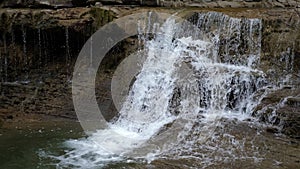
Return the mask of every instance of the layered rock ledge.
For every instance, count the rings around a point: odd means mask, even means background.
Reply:
[[[96,5],[100,6],[105,5],[126,5],[145,6],[168,7],[190,7],[213,8],[271,8],[275,7],[279,8],[288,7],[300,7],[298,0],[273,0],[269,1],[259,0],[233,0],[229,1],[219,0],[180,0],[182,1],[176,0],[54,0],[3,0],[2,7],[10,7],[17,8],[21,7],[38,8],[66,8],[82,6]]]

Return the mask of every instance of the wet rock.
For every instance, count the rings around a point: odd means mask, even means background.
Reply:
[[[0,117],[0,129],[4,123],[4,122]]]
[[[263,122],[279,127],[279,131],[291,137],[295,138],[299,138],[300,134],[300,97],[300,89],[298,88],[286,89],[288,88],[281,88],[283,89],[273,90],[269,91],[268,93],[257,107],[253,115],[259,118]],[[266,131],[272,132],[274,131],[270,129],[268,127]]]
[[[217,3],[219,7],[226,8],[236,8],[241,7],[241,3],[237,2],[222,1]]]
[[[121,5],[123,3],[122,0],[101,0],[100,2],[104,5]]]
[[[267,127],[266,130],[267,132],[274,133],[278,133],[279,132],[277,128],[273,127]]]
[[[289,97],[291,98],[287,98],[286,104],[293,107],[300,107],[300,97]]]
[[[5,118],[12,120],[14,117],[11,115],[9,115]]]
[[[122,0],[123,4],[128,5],[140,5],[141,4],[141,0]]]
[[[245,121],[249,122],[253,121],[251,118],[246,118],[248,119],[242,120]]]
[[[141,1],[141,5],[146,6],[159,6],[160,4],[160,0],[141,0],[140,3]]]
[[[28,72],[33,69],[37,69],[45,65],[49,65],[50,59],[52,62],[57,61],[62,64],[65,61],[69,62],[72,58],[77,56],[81,48],[90,35],[103,25],[114,19],[114,12],[98,8],[70,8],[72,9],[48,10],[34,10],[4,9],[0,9],[0,35],[0,48],[1,58],[5,58],[4,55],[9,56],[7,60],[9,66],[7,72],[8,72],[6,81],[14,81],[21,75],[17,72]],[[1,43],[5,40],[5,44]],[[5,62],[1,62],[2,65]]]
[[[65,60],[68,52],[72,61],[76,58],[82,46],[89,37],[94,32],[99,28],[115,18],[114,12],[102,8],[95,7],[91,8],[72,8],[55,10],[43,9],[38,10],[24,9],[10,9],[0,10],[1,18],[0,45],[1,54],[4,54],[4,38],[8,46],[7,53],[10,57],[9,64],[18,69],[16,70],[11,69],[12,74],[9,75],[13,81],[25,75],[23,67],[27,66],[32,75],[37,73],[38,77],[31,77],[39,81],[43,81],[36,96],[34,90],[19,86],[6,86],[0,85],[0,91],[4,91],[5,97],[0,98],[0,108],[17,107],[22,103],[26,103],[25,108],[32,112],[37,111],[42,114],[48,114],[58,116],[62,115],[67,116],[71,115],[73,111],[71,93],[71,86],[66,83],[72,71],[72,63]],[[150,6],[171,6],[175,7],[184,6],[197,6],[206,8],[219,7],[224,9],[216,9],[233,17],[257,17],[263,19],[263,33],[262,56],[261,61],[263,65],[259,68],[267,72],[273,70],[266,74],[275,82],[289,74],[297,74],[300,67],[299,30],[298,22],[299,18],[293,10],[281,9],[282,5],[267,3],[263,1],[181,1],[165,1],[142,1],[142,5]],[[267,95],[258,106],[254,115],[260,116],[261,121],[267,122],[270,116],[275,109],[273,107],[279,104],[285,97],[290,96],[285,103],[286,108],[276,109],[277,116],[273,123],[282,127],[282,132],[296,136],[298,124],[296,120],[292,120],[293,112],[297,112],[299,102],[297,97],[293,93],[295,84],[286,84],[292,86]],[[48,8],[61,7],[82,6],[86,6],[83,0],[72,1],[49,1],[45,0],[35,1],[16,1],[4,1],[7,7],[31,7],[38,8],[44,5]],[[113,53],[117,60],[121,58],[126,54],[130,53],[132,48],[136,48],[137,44],[136,40],[131,40],[123,43],[117,48],[125,52],[121,54]],[[101,103],[108,105],[106,110],[110,109],[106,116],[109,120],[116,115],[110,112],[114,112],[111,99],[105,100],[109,94],[103,90],[98,90],[99,95],[104,92]],[[88,3],[99,2],[105,5],[110,4],[140,5],[140,1],[112,1],[107,3],[96,0]],[[280,7],[279,9],[259,9],[235,10],[227,7],[258,7],[271,6],[273,5]],[[106,67],[114,67],[120,62],[114,61],[107,61]],[[27,102],[23,102],[26,98],[30,98],[34,96],[34,101]],[[299,79],[294,75],[290,81],[294,83]],[[174,115],[179,113],[175,110],[179,103],[174,103]],[[287,2],[277,1],[287,7]],[[29,59],[27,65],[25,65],[25,56]],[[107,87],[110,83],[105,83],[100,87]],[[67,115],[62,112],[67,110],[71,110]],[[110,81],[106,79],[101,79],[101,82]],[[35,110],[29,108],[35,104]],[[294,63],[288,62],[294,58]],[[132,8],[127,7],[126,12]],[[34,69],[40,70],[34,73]],[[124,9],[118,8],[119,12]],[[40,73],[44,71],[46,75]],[[263,110],[264,107],[268,107],[267,109]],[[289,1],[291,5],[293,1]],[[65,70],[67,66],[69,70]],[[68,44],[65,42],[69,40]],[[41,71],[43,67],[45,70]]]
[[[44,0],[4,0],[1,6],[7,7],[18,8],[22,7],[37,8],[57,8],[72,7],[85,6],[90,4],[94,6],[97,2],[106,5],[131,5],[152,6],[175,7],[180,7],[184,6],[189,7],[189,6],[207,8],[246,8],[261,7],[265,8],[276,7],[276,8],[283,7],[295,7],[300,6],[298,2],[293,0],[287,1],[280,1],[282,0],[275,1],[243,0],[245,1],[238,0],[226,1],[222,0],[208,1],[203,1],[187,0],[183,1],[173,0],[87,0],[62,0],[58,1]]]
[[[79,5],[76,0],[62,0],[58,1],[46,0],[4,0],[3,4],[2,2],[2,7],[19,8],[23,7],[34,8],[59,8],[72,7],[78,5]],[[76,1],[73,5],[73,2],[71,1]]]
[[[78,6],[76,7],[81,6],[86,6],[87,4],[87,0],[73,0],[71,1],[73,6]]]

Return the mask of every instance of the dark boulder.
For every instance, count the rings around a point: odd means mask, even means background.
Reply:
[[[104,5],[118,5],[122,4],[122,1],[120,0],[95,0],[95,2],[99,2],[103,4]]]
[[[139,0],[122,0],[123,4],[128,5],[140,5],[141,3],[141,1]]]
[[[72,5],[75,6],[86,6],[88,1],[86,0],[72,0]]]

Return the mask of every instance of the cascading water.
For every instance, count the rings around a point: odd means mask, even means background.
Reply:
[[[14,73],[13,77],[16,77],[17,75],[16,71],[17,73],[17,57],[16,46],[15,37],[16,39],[14,32],[15,31],[12,31],[11,36],[12,42],[11,42],[13,49],[13,54],[12,55],[14,59],[13,60],[14,65],[13,63],[13,69],[15,73]]]
[[[29,69],[28,71],[29,67],[28,63],[27,50],[27,42],[26,37],[27,39],[26,32],[26,28],[25,30],[24,25],[22,25],[22,31],[23,45],[23,49],[24,61],[23,65],[24,64],[26,74],[26,78],[28,78],[28,74],[29,72],[28,73]]]
[[[66,53],[65,55],[66,59],[66,63],[68,69],[70,65],[70,53],[69,38],[69,29],[67,26],[65,29],[65,40],[66,40],[65,45]],[[69,70],[67,70],[67,74],[69,74]]]
[[[256,69],[259,63],[261,36],[261,21],[257,19],[242,19],[232,18],[220,13],[210,12],[197,15],[197,25],[200,30],[190,30],[182,23],[177,22],[171,17],[160,27],[153,39],[143,38],[147,57],[140,72],[131,88],[130,92],[119,113],[118,118],[111,122],[107,129],[97,131],[86,139],[68,141],[67,145],[73,149],[62,156],[54,157],[60,160],[59,167],[73,166],[85,168],[100,167],[113,161],[141,158],[151,160],[159,158],[182,158],[189,157],[200,158],[208,163],[217,158],[207,158],[208,154],[214,154],[212,144],[219,138],[227,139],[230,146],[218,145],[222,150],[221,154],[231,152],[235,149],[242,149],[244,144],[236,141],[234,137],[226,133],[218,137],[214,135],[214,130],[220,126],[219,122],[221,118],[236,118],[243,119],[248,118],[254,105],[251,99],[256,90],[264,85],[264,73]]]
[[[50,48],[50,46],[48,44],[49,41],[53,41],[52,40],[50,37],[49,39],[47,35],[43,30],[42,34],[42,38],[41,36],[42,42],[42,48],[45,49]],[[46,50],[42,50],[44,51],[43,56],[44,57],[43,62],[45,63],[43,63],[46,67],[48,63],[50,61],[51,61],[48,55],[48,51]],[[52,57],[52,61],[53,63],[53,59]]]
[[[8,55],[7,48],[6,39],[6,35],[5,33],[3,38],[4,42],[4,54],[5,56],[4,61],[4,65],[5,79],[4,81],[7,81],[8,79]]]
[[[3,65],[2,61],[3,63],[2,55],[2,51],[0,51],[0,71],[1,83],[5,82],[4,81],[2,73],[3,75]]]
[[[38,42],[39,54],[38,63],[39,69],[42,65],[42,59],[43,61],[42,56],[42,50],[41,35],[41,30],[39,27],[38,32]]]

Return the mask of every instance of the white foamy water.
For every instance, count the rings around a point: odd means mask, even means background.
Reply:
[[[205,149],[205,154],[213,149],[203,142],[215,140],[213,135],[217,127],[221,126],[219,122],[221,118],[236,119],[244,120],[248,118],[255,103],[251,99],[256,90],[261,87],[264,80],[263,73],[256,69],[259,63],[261,36],[261,21],[257,19],[243,19],[231,18],[220,13],[211,12],[197,15],[197,25],[199,29],[186,29],[186,23],[177,23],[174,18],[170,18],[162,25],[153,39],[143,38],[147,57],[119,113],[118,118],[109,124],[107,129],[97,131],[89,137],[78,140],[70,140],[65,143],[71,150],[65,154],[55,158],[60,160],[59,167],[64,167],[68,166],[82,168],[100,167],[114,161],[125,161],[129,159],[146,159],[150,161],[161,157],[176,158],[196,157],[200,153],[200,149]],[[227,134],[222,136],[227,139],[234,145],[230,148],[241,148],[243,145]],[[208,157],[207,161],[211,162]]]

